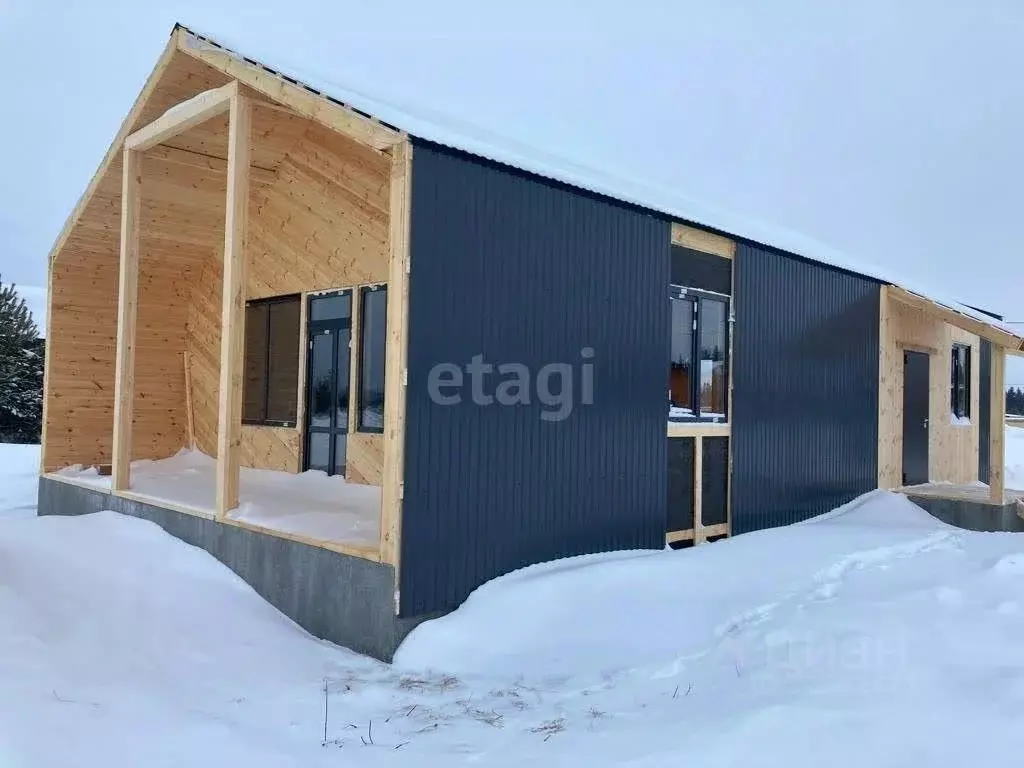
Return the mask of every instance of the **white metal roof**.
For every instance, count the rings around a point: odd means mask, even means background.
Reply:
[[[210,46],[288,76],[316,91],[414,136],[560,182],[660,213],[679,221],[703,226],[738,238],[773,247],[809,260],[838,268],[902,288],[956,312],[1016,336],[1020,335],[1013,328],[924,285],[917,279],[908,280],[890,269],[854,258],[800,233],[699,203],[672,189],[651,185],[619,176],[538,150],[510,136],[504,136],[463,119],[437,113],[422,107],[413,108],[381,100],[341,85],[345,73],[332,71],[332,63],[309,56],[300,48],[281,51],[246,47],[244,55],[224,36],[212,36],[186,28],[190,32],[189,43],[197,47]]]

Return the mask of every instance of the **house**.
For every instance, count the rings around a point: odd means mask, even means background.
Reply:
[[[874,488],[917,486],[938,497],[979,496],[999,510],[1013,501],[1001,478],[1004,356],[1021,352],[1024,340],[994,317],[858,266],[795,236],[690,213],[675,197],[441,125],[322,85],[306,84],[179,26],[50,254],[45,404],[39,508],[44,515],[111,509],[145,518],[220,558],[276,606],[314,634],[386,659],[417,621],[451,610],[488,579],[533,563],[582,553],[694,543],[813,517]]]

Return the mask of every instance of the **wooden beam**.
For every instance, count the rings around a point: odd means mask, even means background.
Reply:
[[[195,431],[194,410],[192,394],[191,367],[190,353],[187,350],[182,353],[184,374],[185,400],[188,444],[189,450],[195,450],[196,445],[195,440]]]
[[[992,351],[990,381],[990,450],[989,454],[990,464],[990,500],[997,503],[1003,503],[1005,491],[1005,413],[1006,403],[1005,380],[1005,354],[1003,349],[993,346]]]
[[[671,240],[672,244],[730,259],[734,258],[736,249],[735,242],[723,236],[678,223],[673,223],[671,229]]]
[[[380,544],[382,561],[395,566],[397,580],[400,548],[401,522],[404,475],[404,449],[406,393],[408,278],[410,251],[409,237],[412,160],[412,145],[407,141],[393,147],[389,213],[389,258],[385,376],[384,450]]]
[[[731,435],[731,426],[727,423],[693,422],[668,422],[667,427],[667,437],[673,438],[680,437],[690,437],[705,436],[709,437],[726,436]]]
[[[670,544],[693,539],[694,537],[694,531],[693,528],[682,531],[671,531],[666,534],[666,544]]]
[[[1024,340],[1010,332],[949,308],[923,296],[916,294],[891,284],[888,288],[889,297],[911,307],[919,309],[953,326],[984,338],[1001,347],[1018,349]]]
[[[736,324],[736,264],[734,260],[730,265],[730,294],[728,328],[728,345],[727,368],[728,377],[727,408],[727,417],[730,423],[734,417],[733,402],[734,340]],[[726,515],[726,534],[731,536],[732,510],[733,472],[733,443],[730,432],[727,447]]]
[[[702,483],[703,473],[702,469],[703,455],[703,438],[699,435],[694,438],[694,460],[693,467],[694,471],[693,486],[694,491],[693,495],[694,541],[695,545],[705,542],[705,534],[702,522]]]
[[[316,121],[363,144],[378,150],[385,150],[405,142],[406,138],[404,134],[327,97],[289,81],[260,64],[246,60],[215,44],[201,39],[186,29],[178,29],[178,50],[205,63],[302,116]]]
[[[157,119],[131,134],[125,140],[125,147],[142,151],[151,148],[223,113],[228,110],[238,92],[238,82],[232,82],[221,87],[203,92],[169,109]]]
[[[358,398],[361,371],[360,366],[361,352],[360,348],[361,336],[362,311],[361,300],[361,287],[353,287],[351,291],[350,316],[349,382],[350,404],[348,411],[347,429],[349,436],[355,435],[358,430],[359,415]]]
[[[693,540],[695,537],[695,532],[693,528],[681,531],[671,531],[666,534],[666,545],[682,541]],[[725,536],[729,534],[729,527],[727,523],[704,527],[703,532],[705,541],[710,538],[721,536]]]
[[[245,283],[245,249],[247,232],[248,182],[251,147],[251,108],[249,100],[235,93],[229,102],[228,153],[222,303],[217,455],[216,513],[218,519],[224,519],[229,510],[238,507],[239,491],[244,339]]]
[[[134,390],[134,362],[139,272],[142,177],[142,159],[139,152],[126,148],[123,153],[118,314],[116,349],[111,488],[124,491],[130,487],[130,469]]]

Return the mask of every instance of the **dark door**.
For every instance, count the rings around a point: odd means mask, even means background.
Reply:
[[[337,293],[310,297],[307,312],[308,341],[305,469],[322,470],[332,475],[345,473],[350,393],[350,360],[352,291],[343,291]]]
[[[914,351],[904,351],[903,442],[903,485],[914,485],[927,483],[929,479],[928,467],[929,461],[929,375],[930,359],[928,354]]]

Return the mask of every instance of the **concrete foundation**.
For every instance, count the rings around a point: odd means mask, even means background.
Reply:
[[[77,515],[109,510],[151,521],[186,543],[204,549],[246,581],[258,594],[313,635],[388,662],[405,636],[427,617],[397,618],[395,611],[394,567],[222,523],[200,517],[116,496],[109,493],[42,477],[39,483],[38,511],[40,515]]]
[[[907,498],[943,522],[968,530],[986,532],[1024,532],[1024,520],[1019,515],[1021,507],[1016,499],[1004,504],[994,504],[968,499],[943,498],[932,495],[917,495],[905,492]]]

